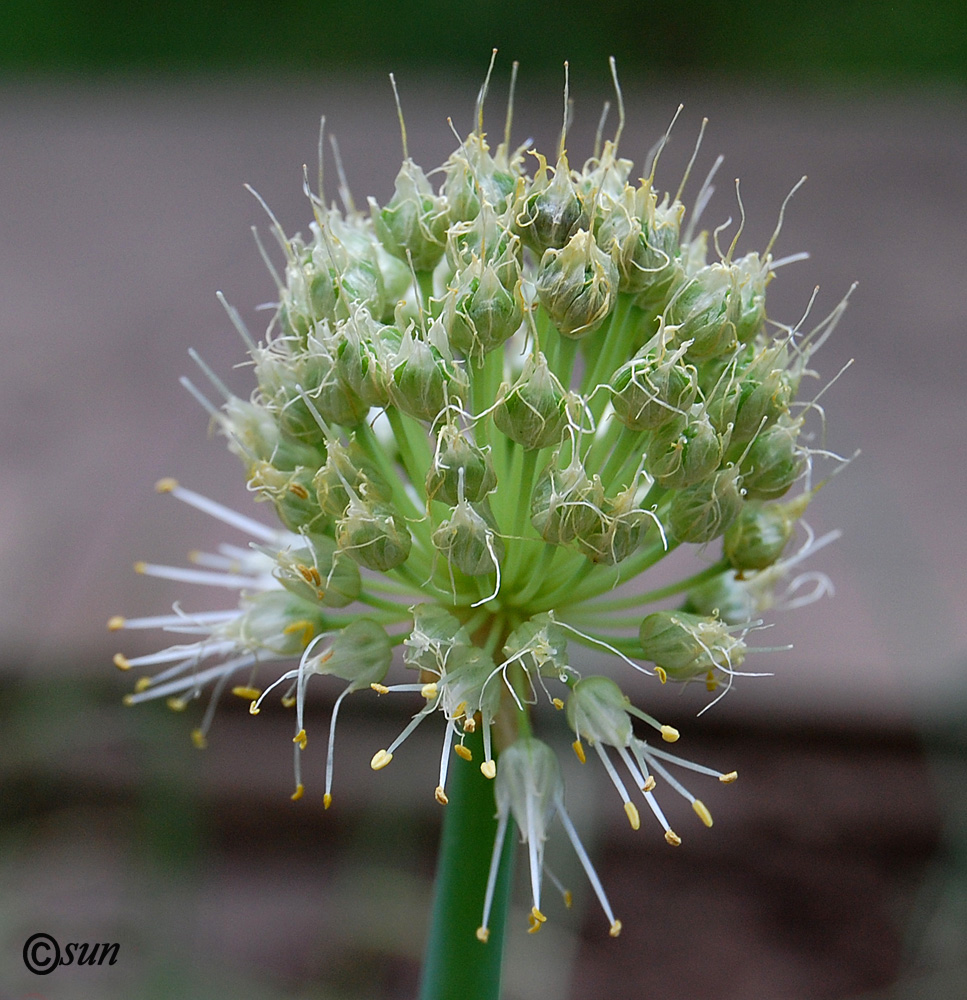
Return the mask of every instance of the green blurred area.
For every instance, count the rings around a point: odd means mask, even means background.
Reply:
[[[898,84],[967,82],[967,7],[962,0],[904,0],[894,3],[842,0],[834,9],[784,0],[752,0],[739,4],[710,0],[654,0],[646,4],[620,0],[604,5],[582,0],[489,0],[459,5],[449,0],[358,0],[354,3],[321,0],[313,5],[287,0],[145,0],[135,5],[122,0],[10,0],[0,8],[0,74],[218,73],[377,70],[381,72],[413,65],[479,75],[494,45],[506,59],[519,59],[530,74],[559,73],[564,58],[576,66],[595,65],[615,55],[624,75],[655,79],[671,74],[786,84],[845,81]]]

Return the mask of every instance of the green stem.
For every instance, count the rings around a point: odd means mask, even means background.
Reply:
[[[436,878],[433,909],[419,1000],[495,1000],[499,999],[505,923],[510,903],[515,837],[509,833],[505,836],[489,923],[490,935],[486,945],[477,939],[496,828],[493,783],[483,776],[476,765],[457,760],[451,771]],[[476,760],[482,760],[482,738],[478,732],[464,740]]]

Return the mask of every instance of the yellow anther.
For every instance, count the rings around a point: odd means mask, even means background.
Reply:
[[[300,750],[305,750],[307,743],[307,735],[305,729],[301,729],[293,738],[293,742],[299,745]]]
[[[257,701],[252,701],[249,706],[249,713],[254,716],[260,714],[260,708],[258,705]]]
[[[166,698],[166,705],[170,710],[178,712],[183,711],[187,706],[187,700],[175,697]]]
[[[150,677],[145,676],[138,679],[134,689],[136,693],[140,693],[146,690],[151,686],[152,680]]]
[[[706,690],[710,693],[714,692],[718,686],[718,680],[714,671],[710,670],[707,675],[706,680]]]
[[[305,500],[309,498],[309,492],[305,487],[298,483],[291,483],[287,486],[289,491],[300,499]]]
[[[296,569],[306,582],[318,587],[321,583],[321,576],[317,568],[301,564],[297,564]]]
[[[546,918],[536,906],[533,906],[529,918],[529,926],[528,933],[537,933],[546,921]]]
[[[584,749],[580,739],[576,739],[572,744],[572,747],[577,757],[582,764],[586,763],[586,757]]]
[[[134,697],[130,694],[125,694],[122,699],[122,703],[126,706],[130,706],[134,704]]]
[[[476,937],[479,942],[487,944],[490,932],[488,927],[480,926],[476,931]]]
[[[298,801],[303,797],[304,793],[304,785],[300,782],[291,796],[291,801]]]
[[[463,725],[464,731],[468,733],[473,733],[476,729],[476,721],[475,716],[466,716]]]
[[[564,703],[562,699],[556,697],[552,699],[553,706],[558,710],[564,710]]]
[[[434,681],[423,685],[420,692],[421,695],[424,699],[429,700],[436,698],[438,691],[437,685]]]
[[[312,639],[315,633],[314,625],[310,622],[305,620],[297,620],[290,623],[283,628],[283,634],[288,635],[302,633],[301,640],[303,647],[307,646]],[[327,657],[324,655],[320,658],[320,662],[324,662]]]
[[[679,731],[673,727],[665,725],[661,725],[660,732],[663,740],[671,743],[676,742],[680,737]]]
[[[160,494],[169,493],[178,487],[178,483],[176,479],[169,477],[165,477],[158,480],[155,485],[155,490]]]
[[[653,790],[656,786],[656,782],[653,776],[649,774],[646,776],[644,785],[642,787],[642,792],[649,792]]]
[[[393,760],[393,754],[389,753],[384,749],[377,752],[373,757],[371,761],[371,768],[374,770],[379,770],[387,766]]]
[[[615,920],[611,927],[609,931],[609,935],[614,938],[618,937],[622,929],[622,925],[620,920]]]
[[[130,663],[126,657],[120,653],[114,654],[113,661],[114,665],[120,669],[125,671],[130,669]]]
[[[383,695],[389,693],[390,689],[386,686],[380,683],[375,682],[370,684],[371,689],[379,695]]]
[[[697,799],[693,801],[692,806],[694,810],[706,827],[712,827],[713,823],[712,817],[708,809],[700,800]]]
[[[246,686],[237,686],[232,688],[232,694],[238,697],[251,701],[258,699],[262,693],[260,689]]]
[[[660,683],[665,684],[667,681],[667,673],[665,669],[661,667],[656,665],[655,670],[656,673],[659,678]]]
[[[194,729],[191,734],[191,738],[194,745],[197,749],[205,749],[207,746],[207,741],[203,732],[201,729]]]
[[[572,894],[570,890],[564,890],[563,897],[566,908],[571,909],[573,902],[573,898]]]
[[[454,744],[454,751],[458,756],[467,761],[472,761],[472,753],[469,748],[462,744]]]
[[[732,771],[730,772],[719,776],[720,782],[725,783],[731,783],[738,779],[737,771]]]
[[[495,761],[491,760],[483,762],[480,766],[480,770],[485,777],[492,780],[496,777],[496,766]]]
[[[328,810],[332,803],[332,795],[328,792],[324,794],[323,801],[324,809]]]
[[[680,846],[682,842],[680,837],[673,831],[669,829],[665,833],[665,838],[666,842],[673,846]]]
[[[461,701],[456,707],[451,718],[455,720],[460,718],[466,713],[467,701]],[[436,685],[433,685],[435,692]]]
[[[115,615],[108,620],[107,625],[108,630],[112,631],[116,631],[124,628],[126,621],[124,617],[119,615]]]
[[[444,805],[448,804],[448,798],[442,786],[437,786],[434,793],[434,797],[439,804]]]
[[[638,811],[635,805],[631,801],[624,803],[624,808],[632,829],[638,830],[640,826],[640,819]]]
[[[296,703],[298,699],[294,696],[283,696],[280,700],[283,707],[288,708],[292,708]],[[257,712],[253,712],[252,714],[257,714]]]
[[[139,561],[134,563],[134,571],[139,574],[144,574],[146,571],[147,563],[143,561]]]

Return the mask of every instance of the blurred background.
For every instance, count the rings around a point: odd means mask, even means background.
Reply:
[[[112,653],[148,650],[154,637],[107,634],[107,617],[162,612],[188,590],[133,576],[134,559],[173,563],[226,539],[225,530],[152,490],[163,474],[226,503],[248,507],[241,468],[206,431],[207,417],[178,385],[193,345],[241,396],[251,391],[241,345],[213,294],[220,288],[257,331],[274,288],[250,237],[267,220],[243,183],[258,189],[289,233],[308,226],[300,167],[314,164],[319,114],[338,138],[355,199],[388,200],[402,152],[387,72],[396,72],[413,158],[430,170],[455,144],[446,117],[465,135],[492,46],[500,49],[487,115],[499,134],[511,61],[521,61],[513,139],[553,149],[560,126],[562,61],[571,61],[571,160],[588,157],[602,102],[611,98],[607,56],[616,55],[629,113],[621,153],[640,163],[682,102],[686,106],[658,169],[661,186],[676,189],[703,115],[711,119],[696,176],[726,155],[709,221],[735,214],[731,180],[740,176],[748,220],[740,251],[764,248],[785,195],[804,172],[810,179],[789,205],[778,254],[809,250],[811,260],[783,269],[770,289],[770,316],[793,323],[818,283],[820,317],[858,280],[847,315],[816,363],[827,380],[854,356],[857,361],[824,397],[831,449],[863,454],[815,500],[809,518],[818,534],[839,527],[844,537],[812,561],[835,580],[836,597],[784,615],[759,644],[795,646],[748,663],[776,676],[747,680],[700,720],[701,695],[640,688],[637,699],[684,731],[690,757],[740,771],[740,783],[705,795],[717,821],[671,853],[659,835],[631,834],[611,795],[588,769],[568,772],[568,798],[626,930],[616,943],[583,899],[534,938],[523,933],[525,905],[511,921],[505,997],[851,998],[962,997],[967,966],[967,531],[967,409],[962,405],[967,327],[967,13],[962,2],[839,3],[835,13],[792,2],[631,2],[352,3],[11,0],[0,20],[0,998],[404,998],[416,994],[439,824],[428,769],[439,751],[430,726],[388,776],[369,771],[370,755],[404,724],[407,707],[353,698],[344,711],[334,809],[321,810],[323,739],[308,756],[307,799],[292,806],[290,717],[265,709],[256,723],[241,703],[221,708],[203,754],[188,741],[201,709],[121,708],[128,681],[111,666]],[[25,939],[42,930],[63,941],[120,942],[117,965],[30,976],[21,959]],[[314,689],[308,729],[324,730],[336,689]],[[551,842],[551,865],[582,890],[573,862]]]

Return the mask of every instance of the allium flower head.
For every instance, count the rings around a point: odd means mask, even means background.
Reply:
[[[583,764],[591,747],[636,831],[642,799],[673,845],[681,844],[658,801],[669,788],[685,797],[706,827],[712,814],[669,770],[668,764],[728,783],[735,777],[664,750],[680,733],[631,702],[620,686],[635,671],[660,683],[701,681],[720,698],[743,673],[748,638],[770,606],[796,606],[830,590],[820,573],[788,574],[824,543],[799,521],[814,493],[814,461],[835,456],[816,444],[807,424],[824,416],[815,402],[794,401],[816,349],[836,326],[846,300],[812,328],[775,322],[767,313],[766,288],[781,264],[767,247],[736,257],[741,227],[726,252],[699,227],[709,202],[714,167],[688,207],[683,199],[692,164],[673,195],[659,192],[654,175],[667,132],[640,182],[629,183],[634,164],[617,156],[621,128],[578,169],[567,159],[565,127],[554,155],[512,147],[510,110],[503,141],[493,154],[483,131],[483,87],[476,126],[438,171],[426,171],[410,157],[403,128],[404,158],[391,201],[360,213],[342,182],[340,208],[306,186],[312,213],[307,236],[287,236],[271,217],[281,254],[276,310],[262,338],[252,336],[235,310],[225,304],[250,353],[256,386],[249,400],[238,398],[195,356],[218,399],[184,380],[242,462],[255,499],[274,507],[281,525],[270,527],[165,479],[158,490],[220,519],[236,536],[213,553],[194,555],[191,569],[138,563],[140,573],[235,592],[229,607],[110,622],[111,629],[161,629],[184,638],[152,655],[114,658],[120,669],[160,669],[138,681],[128,703],[164,698],[176,709],[210,691],[193,738],[202,747],[226,688],[258,713],[277,697],[294,711],[295,799],[315,793],[302,784],[300,761],[311,750],[303,719],[309,681],[339,691],[329,727],[324,804],[333,802],[336,722],[344,697],[392,696],[411,705],[412,719],[370,762],[377,771],[389,766],[418,725],[442,726],[441,753],[427,788],[445,806],[449,768],[477,767],[494,785],[498,830],[490,881],[479,889],[485,941],[498,861],[511,818],[528,849],[534,932],[543,924],[543,851],[554,819],[560,819],[616,936],[620,926],[568,815],[557,748],[569,742]],[[685,579],[648,590],[639,579],[673,549],[693,545],[699,563]],[[585,674],[589,653],[611,658],[611,673]],[[484,758],[475,761],[466,734],[481,733]],[[806,542],[786,554],[798,532]]]

